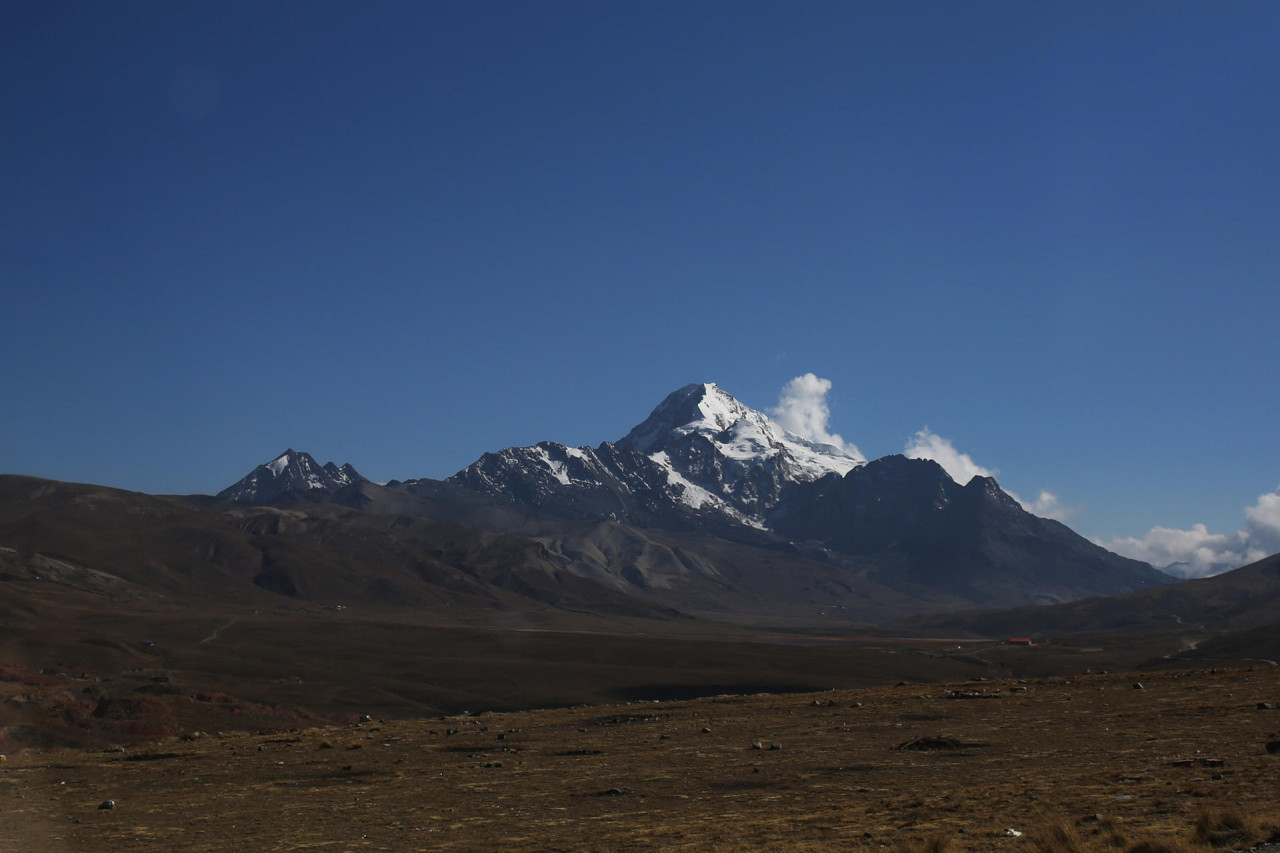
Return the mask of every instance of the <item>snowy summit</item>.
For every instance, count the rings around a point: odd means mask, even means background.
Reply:
[[[644,421],[616,443],[604,442],[598,447],[569,448],[551,441],[527,448],[509,448],[486,456],[451,479],[476,490],[546,507],[618,518],[693,513],[702,518],[716,518],[763,529],[786,485],[816,480],[829,474],[843,475],[866,463],[858,454],[790,433],[764,414],[743,404],[712,382],[687,385],[667,396]]]
[[[691,435],[699,435],[711,442],[719,454],[746,467],[776,458],[784,461],[793,480],[813,480],[830,473],[843,474],[866,463],[865,459],[833,445],[816,442],[789,432],[764,414],[746,406],[713,383],[689,384],[671,394],[644,421],[617,443],[619,447],[647,454],[664,450]]]

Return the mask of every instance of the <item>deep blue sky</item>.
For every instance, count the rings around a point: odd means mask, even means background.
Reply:
[[[784,382],[806,371],[830,379],[831,427],[872,457],[894,452],[926,425],[1025,496],[1047,487],[1080,510],[1070,523],[1089,536],[1139,535],[1154,525],[1235,530],[1244,507],[1280,483],[1277,323],[1280,308],[1280,3],[715,2],[79,3],[10,4],[0,35],[0,359],[0,470],[159,492],[215,492],[289,445],[379,479],[450,475],[488,450],[547,439],[582,445],[620,437],[675,387],[712,380],[757,409],[772,407]]]

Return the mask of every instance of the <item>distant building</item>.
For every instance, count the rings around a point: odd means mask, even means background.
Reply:
[[[1027,637],[1010,637],[1007,643],[1011,645],[1028,646],[1035,645],[1032,639]]]

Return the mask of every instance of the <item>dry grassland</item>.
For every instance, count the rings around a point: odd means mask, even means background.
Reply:
[[[1280,669],[1249,669],[915,685],[801,695],[732,697],[389,722],[271,734],[188,735],[111,751],[29,750],[0,763],[0,850],[214,851],[562,851],[927,850],[1062,853],[1077,851],[1237,849],[1270,836],[1280,816],[1280,754],[1268,754],[1267,744],[1280,739],[1280,713],[1258,705],[1280,702]]]

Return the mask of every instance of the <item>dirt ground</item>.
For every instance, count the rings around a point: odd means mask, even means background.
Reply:
[[[107,751],[26,750],[0,763],[0,850],[227,851],[352,850],[386,851],[899,850],[949,835],[952,851],[1038,851],[1050,824],[1065,825],[1089,848],[1120,851],[1143,839],[1190,839],[1197,817],[1234,811],[1252,826],[1249,842],[1262,840],[1280,817],[1280,757],[1266,748],[1280,738],[1280,712],[1259,704],[1280,704],[1280,668],[1260,667],[1009,681],[975,681],[803,694],[730,697],[381,722],[280,733],[194,733]],[[1225,846],[1248,846],[1239,836],[1217,839]]]

